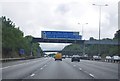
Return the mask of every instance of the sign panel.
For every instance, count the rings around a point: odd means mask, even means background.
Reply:
[[[79,35],[79,32],[75,32],[61,31],[42,31],[41,36],[43,39],[68,39],[77,40],[81,40],[81,37],[83,36]]]
[[[26,53],[25,52],[24,49],[20,49],[19,53],[22,54]]]

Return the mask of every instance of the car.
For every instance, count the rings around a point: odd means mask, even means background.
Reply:
[[[120,62],[120,57],[118,56],[113,56],[112,59],[114,62]]]
[[[111,56],[106,56],[106,59],[111,59]]]
[[[93,58],[93,60],[101,60],[101,57],[96,55],[94,55]]]
[[[71,58],[71,62],[76,61],[80,62],[80,56],[78,55],[73,55]]]
[[[64,54],[62,57],[64,60],[66,58]]]
[[[108,61],[112,61],[112,57],[110,56],[106,56],[105,61],[110,62]]]

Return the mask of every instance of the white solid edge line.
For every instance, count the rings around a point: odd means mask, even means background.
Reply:
[[[26,62],[28,63],[23,63],[15,65],[5,67],[1,68],[0,69],[5,69],[11,67],[20,65],[24,64],[28,64],[32,62]],[[33,61],[33,63],[36,62],[38,61]],[[40,59],[39,61],[41,61]]]

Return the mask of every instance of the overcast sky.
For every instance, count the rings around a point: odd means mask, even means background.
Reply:
[[[1,6],[0,7],[0,16],[5,16],[9,18],[13,21],[14,21],[17,27],[18,25],[23,32],[24,32],[24,36],[29,35],[31,35],[35,37],[41,37],[41,31],[48,31],[52,30],[57,31],[78,31],[81,35],[82,27],[83,25],[83,39],[89,40],[88,39],[91,37],[98,39],[99,18],[99,7],[97,6],[91,5],[93,4],[102,5],[107,4],[110,6],[103,6],[101,10],[101,38],[113,38],[115,33],[118,29],[118,1],[120,1],[120,0],[19,0],[1,0],[0,3]],[[40,43],[43,50],[51,49],[54,50],[61,50],[65,45],[69,45],[67,44],[48,44]],[[84,24],[87,23],[89,24]]]

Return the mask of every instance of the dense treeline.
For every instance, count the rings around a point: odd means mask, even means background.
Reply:
[[[83,49],[82,51],[82,47],[83,45],[76,44],[72,44],[70,45],[69,45],[65,47],[64,48],[62,51],[63,56],[64,55],[68,55],[72,56],[73,54],[77,54],[82,55]]]
[[[120,47],[119,46],[111,45],[99,45],[101,46],[97,45],[85,45],[85,47],[82,43],[81,45],[77,44],[72,44],[70,45],[69,45],[65,47],[64,48],[62,51],[63,55],[67,55],[80,54],[78,55],[88,54],[88,56],[98,55],[99,51],[99,46],[100,48],[100,56],[104,57],[108,55],[112,56],[117,55],[119,55],[119,51]],[[114,41],[118,40],[119,42],[120,38],[120,30],[118,30],[115,34],[113,39],[105,38],[107,39],[101,39],[104,40],[109,40]],[[89,40],[98,40],[96,39],[95,39],[92,37],[91,36]],[[86,49],[83,49],[84,48]]]
[[[11,58],[22,57],[26,57],[35,56],[33,57],[41,56],[42,52],[41,48],[39,47],[39,43],[32,43],[32,36],[25,36],[25,38],[23,32],[18,28],[20,27],[16,27],[14,23],[8,18],[8,20],[5,16],[1,16],[3,17],[0,17],[0,21],[2,21],[2,57],[5,58]],[[22,54],[20,54],[20,50],[23,49],[24,53]],[[32,52],[31,54],[31,50],[32,48]]]

